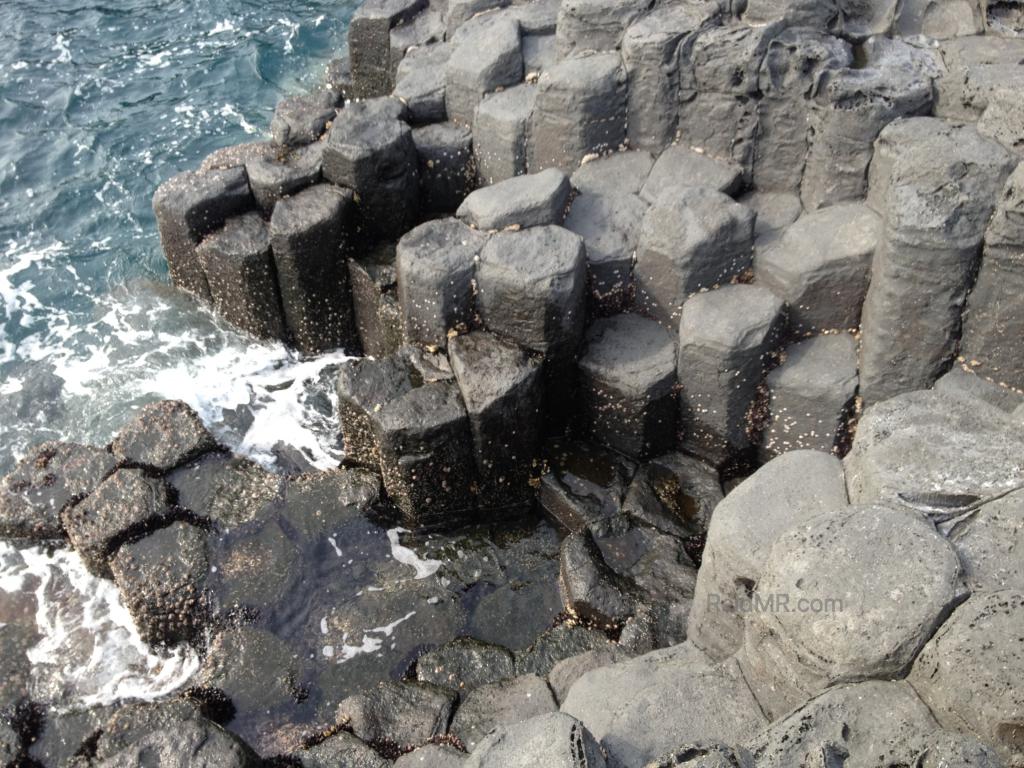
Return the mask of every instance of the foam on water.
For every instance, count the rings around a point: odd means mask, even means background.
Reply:
[[[32,666],[32,695],[35,700],[64,708],[109,704],[122,699],[155,699],[177,690],[189,680],[199,667],[199,658],[192,649],[184,647],[158,655],[152,652],[139,635],[113,583],[90,575],[76,553],[61,549],[48,553],[38,548],[18,550],[8,543],[0,542],[0,592],[8,594],[31,590],[36,598],[35,627],[40,639],[26,654]]]

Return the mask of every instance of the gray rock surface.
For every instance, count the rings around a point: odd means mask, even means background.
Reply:
[[[564,220],[571,190],[568,178],[559,169],[548,169],[537,173],[511,178],[477,190],[471,193],[460,206],[456,215],[470,225],[481,230],[499,230],[514,226],[521,228],[557,224],[561,224]]]
[[[323,89],[306,94],[300,94],[286,97],[278,103],[271,121],[271,133],[276,143],[283,146],[298,146],[312,143],[320,138],[338,111],[339,94],[328,89]]]
[[[688,640],[715,660],[725,659],[742,645],[744,610],[759,580],[773,543],[787,530],[808,520],[829,513],[838,514],[849,506],[841,462],[833,456],[815,451],[797,450],[782,455],[770,461],[730,492],[714,510],[698,574],[693,607],[689,617]]]
[[[749,209],[720,192],[704,188],[671,189],[650,208],[644,218],[638,241],[634,271],[636,286],[636,308],[675,331],[683,304],[691,293],[728,282],[750,266],[752,254],[754,215]]]
[[[880,217],[860,203],[843,203],[803,215],[792,224],[773,242],[754,256],[754,272],[757,283],[769,288],[786,301],[789,312],[790,327],[794,334],[819,333],[823,331],[856,329],[859,325],[862,305],[868,288],[872,260],[881,230]]]
[[[387,681],[370,690],[347,697],[338,705],[337,716],[340,722],[347,723],[354,735],[366,742],[390,741],[401,746],[418,746],[447,732],[457,695],[448,689],[420,682],[397,682]]]
[[[354,206],[352,191],[328,184],[316,184],[277,204],[270,221],[270,235],[286,329],[294,346],[306,355],[340,348],[350,351],[358,351],[358,340],[353,317],[347,267],[341,252],[348,242],[348,227]]]
[[[586,442],[564,442],[551,447],[546,461],[547,471],[541,476],[538,500],[544,512],[562,528],[571,532],[580,531],[591,524],[619,515],[622,499],[636,470],[636,464],[631,460],[613,451]]]
[[[558,712],[551,712],[520,723],[500,727],[483,739],[464,765],[468,768],[530,768],[539,764],[556,768],[605,768],[606,762],[597,743],[584,726],[573,718]]]
[[[402,312],[404,338],[407,342],[445,348],[449,331],[467,331],[474,323],[474,279],[477,258],[487,239],[456,219],[444,218],[424,223],[403,236],[395,250],[399,300]]]
[[[640,596],[634,585],[617,574],[609,567],[591,533],[587,530],[571,534],[563,540],[561,548],[559,585],[564,606],[573,614],[600,627],[612,629],[619,626],[636,611]]]
[[[523,64],[519,25],[515,20],[499,14],[485,14],[463,25],[451,39],[451,55],[446,66],[445,102],[448,119],[470,125],[477,107],[486,93],[521,82],[523,77]]]
[[[450,47],[443,43],[434,43],[409,50],[397,68],[395,86],[393,95],[407,105],[410,124],[428,124],[445,120],[447,116],[445,101],[445,69],[451,53]]]
[[[922,650],[908,679],[930,708],[940,723],[952,730],[976,734],[993,746],[1007,765],[1016,765],[1024,761],[1024,747],[1021,742],[1022,692],[1016,682],[1024,672],[1024,654],[1020,646],[1020,618],[1024,605],[1024,594],[1013,589],[976,594],[956,610]]]
[[[560,703],[564,701],[573,684],[585,674],[593,670],[628,660],[629,654],[625,650],[613,647],[608,648],[589,651],[562,660],[553,667],[548,676],[548,683],[556,699]]]
[[[194,410],[182,401],[168,400],[148,404],[142,407],[137,415],[123,427],[112,443],[111,450],[118,462],[141,466],[159,473],[163,473],[182,465],[204,453],[215,450],[218,445]]]
[[[320,181],[322,164],[323,143],[318,141],[311,144],[268,156],[263,154],[246,161],[245,167],[254,199],[262,211],[270,215],[276,202]]]
[[[466,754],[449,746],[428,744],[399,757],[394,764],[395,768],[458,768],[463,765],[467,758]]]
[[[734,196],[742,187],[742,170],[736,163],[722,160],[680,145],[674,145],[665,149],[655,162],[639,193],[648,203],[656,203],[667,195],[678,195],[679,191],[689,188],[704,188]]]
[[[562,706],[562,711],[579,719],[594,735],[608,753],[610,764],[617,766],[644,765],[684,743],[695,740],[740,743],[753,736],[767,722],[734,659],[714,666],[698,651],[687,644],[641,656],[633,660],[588,672],[574,684]]]
[[[605,51],[619,49],[624,32],[632,22],[642,16],[650,9],[648,5],[638,0],[578,0],[572,3],[560,5],[557,22],[558,55],[563,58],[586,51]]]
[[[393,87],[391,48],[391,30],[397,26],[410,21],[427,5],[426,0],[372,0],[361,5],[350,21],[348,31],[349,60],[351,67],[351,86],[352,96],[362,98],[383,96],[389,93]]]
[[[644,464],[634,477],[622,502],[622,511],[646,525],[676,536],[701,535],[707,532],[713,511],[723,497],[718,474],[713,468],[699,460],[681,453],[665,453]]]
[[[526,675],[511,679],[482,685],[464,695],[451,724],[451,733],[460,740],[469,752],[473,752],[495,728],[513,725],[550,712],[556,712],[558,707],[546,682],[535,675]]]
[[[353,766],[353,768],[388,768],[391,764],[361,740],[346,731],[339,731],[313,747],[296,754],[303,768],[334,768],[339,765]]]
[[[784,323],[783,302],[764,287],[745,285],[731,285],[716,290],[696,294],[683,305],[679,324],[678,381],[682,387],[680,398],[683,446],[718,465],[729,452],[743,449],[750,444],[752,423],[749,416],[766,368],[769,355],[778,345]]]
[[[949,534],[949,538],[960,557],[968,587],[975,593],[1010,589],[1024,591],[1024,568],[1018,554],[1024,544],[1024,493],[1016,491],[983,505],[965,519],[955,524]]]
[[[462,637],[420,656],[416,663],[417,680],[461,691],[515,677],[513,654],[506,648],[467,637]]]
[[[368,358],[347,361],[340,366],[336,389],[338,400],[338,413],[347,460],[351,462],[377,468],[380,459],[377,439],[374,434],[371,416],[393,400],[413,390],[412,368],[403,356],[396,354],[379,360]]]
[[[933,389],[938,392],[976,398],[1010,414],[1024,403],[1024,393],[996,383],[960,365],[955,365],[936,381]]]
[[[573,172],[571,179],[573,187],[582,193],[589,194],[615,196],[639,194],[654,164],[654,159],[649,152],[642,150],[616,152],[588,160]]]
[[[857,386],[857,343],[849,333],[813,337],[790,346],[785,350],[783,362],[766,377],[768,415],[764,424],[760,453],[766,458],[797,449],[809,449],[826,452],[839,452],[847,432]]]
[[[668,451],[675,444],[678,407],[676,395],[676,351],[673,336],[653,320],[627,313],[597,320],[588,329],[579,361],[581,407],[591,438],[597,442],[636,458],[655,456]]]
[[[410,128],[397,118],[390,120],[383,116],[394,109],[393,105],[371,100],[351,104],[341,111],[327,135],[322,168],[324,178],[334,184],[351,188],[359,198],[358,208],[372,228],[387,237],[398,237],[410,228],[418,213],[418,162]]]
[[[479,179],[482,184],[491,184],[527,173],[528,143],[527,138],[537,91],[536,84],[524,83],[496,92],[485,95],[477,107],[473,119],[474,152],[477,162]]]
[[[753,593],[745,623],[744,645],[739,657],[749,683],[764,710],[775,719],[808,700],[811,696],[839,683],[876,679],[895,679],[906,675],[919,650],[966,595],[959,559],[949,543],[922,513],[894,506],[877,505],[866,507],[856,506],[808,520],[784,532],[773,544]],[[852,573],[860,574],[855,583],[849,579]]]
[[[402,343],[401,310],[397,298],[397,275],[395,267],[395,245],[383,244],[347,261],[352,299],[353,319],[364,354],[380,358],[394,353]]]
[[[626,138],[627,98],[626,77],[618,53],[594,53],[565,58],[540,75],[537,85],[537,93],[530,127],[528,166],[531,173],[548,168],[560,168],[568,173],[572,173],[586,156],[617,150]]]

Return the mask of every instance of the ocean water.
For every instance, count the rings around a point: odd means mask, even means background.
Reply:
[[[228,444],[269,462],[271,446],[282,439],[301,450],[314,465],[327,466],[337,459],[337,441],[329,422],[324,370],[338,360],[301,361],[280,346],[258,343],[227,328],[200,307],[169,288],[149,200],[158,184],[178,171],[196,166],[212,149],[262,137],[279,97],[317,81],[330,59],[344,51],[346,26],[358,0],[84,0],[5,0],[0,11],[0,229],[0,472],[5,472],[30,444],[49,438],[104,443],[141,403],[172,396],[193,404]]]
[[[226,444],[269,464],[272,446],[280,439],[301,450],[314,466],[331,466],[339,455],[330,402],[330,371],[338,356],[302,361],[279,345],[260,344],[227,328],[199,306],[169,288],[149,200],[158,184],[178,171],[194,167],[212,150],[262,136],[279,96],[306,87],[320,78],[329,59],[343,53],[346,28],[356,0],[48,0],[6,0],[0,4],[0,262],[0,474],[5,473],[31,444],[52,438],[104,444],[140,404],[171,396],[191,403]],[[112,584],[91,577],[73,552],[16,549],[0,542],[0,631],[20,621],[30,630],[34,694],[40,699],[69,705],[102,703],[129,696],[156,697],[181,685],[199,664],[193,653],[183,650],[156,656],[141,642]]]

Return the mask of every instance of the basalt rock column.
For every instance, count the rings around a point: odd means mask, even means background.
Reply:
[[[286,327],[292,342],[302,353],[311,354],[341,348],[354,352],[360,348],[353,318],[347,266],[344,251],[350,231],[353,205],[351,191],[326,184],[318,184],[280,202],[275,207],[270,223],[270,233]]]
[[[356,207],[371,230],[385,237],[398,237],[410,228],[417,218],[419,208],[418,163],[411,129],[394,115],[389,104],[371,101],[351,104],[340,113],[327,137],[323,160],[323,175],[329,182],[351,188],[358,197]]]
[[[398,25],[409,21],[428,4],[425,0],[370,0],[361,5],[351,20],[348,34],[349,52],[352,74],[353,95],[363,98],[387,95],[393,86],[391,52],[391,30]]]
[[[163,249],[174,285],[205,300],[210,300],[209,286],[196,250],[203,237],[220,228],[229,217],[245,212],[252,207],[252,198],[244,167],[204,172],[183,172],[160,185],[154,196],[153,203]]]
[[[208,282],[214,310],[230,323],[259,338],[286,339],[284,322],[268,226],[256,212],[228,219],[223,229],[205,239],[196,251]]]

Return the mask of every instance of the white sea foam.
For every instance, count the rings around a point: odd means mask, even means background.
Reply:
[[[443,564],[443,561],[421,558],[411,549],[400,544],[400,534],[408,532],[405,528],[397,527],[387,530],[387,536],[390,544],[392,557],[399,563],[413,567],[415,571],[415,579],[426,579],[436,573]]]
[[[0,541],[0,601],[12,593],[32,590],[36,600],[35,627],[41,638],[27,653],[27,659],[32,665],[33,698],[62,707],[102,705],[125,699],[156,699],[178,689],[190,679],[200,665],[197,653],[185,647],[159,654],[153,653],[141,638],[113,583],[90,575],[74,551],[59,549],[50,554],[38,548],[18,550],[8,543]]]
[[[211,36],[238,31],[237,28],[230,19],[224,19],[216,24],[212,30],[207,34]]]
[[[416,614],[416,611],[412,611],[388,625],[365,630],[358,645],[348,644],[348,633],[344,633],[341,648],[328,646],[331,650],[326,656],[335,655],[337,663],[343,663],[363,654],[370,654],[378,652],[383,648],[385,640],[390,637],[396,628]]]

